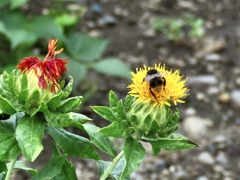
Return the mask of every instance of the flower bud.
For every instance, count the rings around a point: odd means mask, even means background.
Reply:
[[[28,103],[31,107],[36,108],[38,108],[41,104],[43,102],[47,102],[52,98],[55,93],[50,92],[50,88],[51,84],[50,83],[46,89],[41,89],[43,88],[39,87],[39,77],[38,77],[33,69],[32,69],[25,73],[21,73],[17,79],[16,84],[16,88],[17,92],[16,92],[18,96],[25,96],[25,103]]]
[[[139,130],[142,135],[155,134],[160,131],[164,129],[166,122],[167,124],[166,111],[165,106],[153,106],[152,103],[146,103],[135,101],[132,105],[128,113],[130,123],[138,132]]]

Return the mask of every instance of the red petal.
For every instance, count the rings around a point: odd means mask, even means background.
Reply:
[[[37,67],[39,63],[40,64],[43,62],[37,57],[25,57],[27,58],[23,58],[19,64],[17,65],[17,69],[18,68],[22,71],[28,70],[36,65]]]
[[[43,89],[47,88],[47,83],[43,75],[39,77],[38,80],[38,86]]]

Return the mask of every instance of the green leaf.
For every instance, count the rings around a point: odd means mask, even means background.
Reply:
[[[92,159],[99,160],[100,159],[92,144],[89,140],[85,138],[71,133],[66,131],[66,130],[59,128],[49,127],[49,125],[46,129],[47,133],[53,137],[53,138],[56,142],[61,148],[64,152],[70,155],[86,158],[90,158]]]
[[[73,14],[66,13],[58,15],[55,19],[55,23],[60,26],[64,27],[65,26],[69,26],[73,25],[77,23],[78,19],[77,15]]]
[[[69,81],[65,88],[62,90],[62,99],[64,99],[68,98],[68,97],[71,93],[73,85],[73,77],[71,76],[69,76]]]
[[[38,104],[40,104],[41,95],[40,94],[39,89],[36,89],[34,92],[29,94],[29,96],[28,100],[30,104],[34,104],[34,105],[38,106]]]
[[[32,175],[36,175],[37,174],[37,170],[35,169],[30,168],[25,165],[22,161],[16,161],[15,165],[14,166],[15,169],[20,169],[25,170],[32,174]],[[7,165],[8,169],[10,165],[10,164],[9,162]]]
[[[73,111],[77,109],[80,105],[82,101],[82,96],[75,96],[77,97],[72,97],[65,100],[61,101],[59,107],[56,108],[56,110],[62,113],[65,113]]]
[[[161,127],[159,127],[158,133],[160,137],[164,137],[168,136],[174,132],[178,129],[178,122],[180,114],[178,109],[177,108],[173,114],[173,112],[170,108],[169,106],[165,106],[166,112],[166,123]]]
[[[186,149],[193,148],[199,145],[197,145],[197,144],[183,136],[184,135],[176,134],[172,134],[167,137],[163,138],[160,137],[156,138],[143,137],[141,140],[152,143],[151,144],[153,149],[152,150],[153,155],[157,155],[161,149],[163,149],[171,151],[181,150]]]
[[[0,161],[0,180],[4,180],[6,176],[6,173],[8,169],[7,170],[6,162],[4,161]]]
[[[18,124],[16,130],[16,138],[18,142],[20,148],[23,154],[29,161],[33,162],[38,156],[42,150],[43,148],[42,142],[42,138],[44,134],[44,130],[45,126],[42,120],[35,116],[30,117],[27,115],[25,115],[22,119],[18,121]]]
[[[151,119],[151,115],[150,118],[151,122],[148,122],[150,123],[147,125],[151,127],[147,130],[148,131],[144,133],[147,134],[151,135],[151,134],[155,135],[158,130],[159,132],[160,127],[158,123],[155,121]],[[144,123],[146,123],[145,121]]]
[[[0,21],[0,33],[3,33],[3,35],[5,31],[6,33],[6,29],[4,23]],[[0,9],[1,7],[1,2],[0,4]]]
[[[56,24],[52,18],[42,15],[44,16],[38,16],[28,23],[28,27],[34,35],[38,37],[39,38],[48,38],[46,39],[53,38],[57,38],[63,40],[65,39],[62,29]]]
[[[75,169],[74,165],[70,162],[66,160],[65,161],[65,162],[60,173],[61,174],[56,175],[52,180],[78,180]]]
[[[9,29],[7,33],[6,34],[9,39],[10,39],[11,43],[11,49],[13,50],[20,45],[25,43],[32,44],[36,41],[36,38],[34,34],[32,34],[26,30],[24,29]]]
[[[9,3],[9,0],[1,0],[0,3],[0,8],[1,8]]]
[[[55,113],[53,112],[45,111],[44,115],[47,121],[49,126],[60,127],[74,126],[78,127],[79,124],[83,124],[91,120],[91,119],[86,116],[82,114],[72,112],[64,114]]]
[[[131,106],[132,105],[134,101],[134,97],[129,95],[127,95],[124,102],[124,105],[127,111],[130,110]]]
[[[14,20],[10,23],[12,24],[16,22],[17,21],[24,23],[24,26],[21,26],[22,28],[13,29],[17,26],[13,27],[7,27],[7,31],[6,31],[3,33],[7,36],[11,43],[11,48],[12,50],[19,46],[21,44],[33,44],[36,40],[36,36],[30,32],[28,31],[30,30],[25,29],[25,25],[27,24],[26,19],[24,19],[20,16],[19,18],[15,18],[14,16],[9,20]],[[9,15],[10,16],[13,14]],[[7,23],[9,22],[4,22]],[[8,21],[7,19],[6,21]],[[16,19],[13,19],[14,18]]]
[[[0,150],[1,148],[0,155],[0,161],[7,161],[16,158],[21,152],[19,148],[18,144],[16,140],[15,130],[16,122],[16,116],[12,116],[7,120],[0,120]]]
[[[18,146],[15,136],[11,135],[13,136],[7,135],[3,135],[1,134],[2,137],[0,139],[1,142],[0,146],[1,150],[0,155],[0,160],[2,161],[6,161],[16,158],[21,152]]]
[[[7,171],[7,169],[6,162],[2,161],[0,161],[0,173],[6,171]],[[1,179],[1,178],[0,177],[0,179]]]
[[[0,108],[5,114],[12,115],[16,113],[16,110],[8,100],[1,96],[0,97]]]
[[[91,107],[93,110],[95,112],[105,119],[111,122],[118,121],[120,121],[113,113],[111,109],[109,107],[103,106],[91,106]]]
[[[57,156],[53,156],[51,159],[43,169],[35,176],[30,180],[42,180],[51,179],[57,175],[57,174],[61,173],[63,165],[65,164],[65,162],[67,155],[55,155]]]
[[[129,176],[122,178],[121,177],[121,173],[122,173],[126,163],[126,161],[124,157],[122,157],[117,164],[109,176],[114,180],[130,180]],[[97,161],[98,169],[99,171],[98,172],[100,176],[104,173],[111,164],[112,162],[105,161],[99,160],[101,161]]]
[[[2,33],[10,40],[11,44],[11,49],[13,49],[17,47],[18,45],[26,43],[24,44],[30,44],[34,43],[37,39],[37,37],[31,31],[30,33],[31,27],[28,28],[27,26],[30,26],[29,20],[21,12],[17,11],[8,11],[8,9],[4,9],[6,10],[2,10],[0,13],[1,20],[5,27],[6,31]]]
[[[167,116],[167,120],[168,124],[167,122],[166,127],[171,127],[177,125],[180,115],[179,111],[177,108],[176,110],[173,114],[173,112],[170,108],[170,107],[165,106],[166,108],[167,113],[166,118]]]
[[[111,164],[112,162],[100,160],[98,161],[97,162],[99,176],[101,176],[103,173],[104,175],[104,173]]]
[[[71,60],[69,60],[67,66],[68,71],[67,74],[66,72],[67,76],[72,76],[74,80],[73,86],[74,88],[74,90],[76,90],[78,85],[79,85],[79,84],[84,78],[87,72],[87,71],[86,67],[82,64],[81,64],[78,62]]]
[[[113,137],[122,138],[126,138],[130,136],[134,132],[133,128],[130,127],[127,121],[122,121],[118,122],[116,121],[112,123],[109,126],[102,128],[99,132],[103,133],[104,135]]]
[[[8,90],[13,94],[14,94],[16,89],[16,85],[17,77],[19,77],[19,75],[16,75],[16,71],[14,70],[9,74],[8,81]]]
[[[31,116],[34,116],[36,113],[41,111],[43,104],[45,105],[45,104],[43,101],[38,107],[34,107],[28,108],[27,113],[28,114]]]
[[[141,143],[138,142],[131,137],[126,140],[126,141],[123,148],[125,160],[126,160],[126,164],[124,169],[121,175],[121,178],[123,178],[130,174],[131,173],[138,168],[146,154],[145,150]]]
[[[11,6],[10,6],[12,10],[22,6],[28,2],[30,0],[11,0]]]
[[[18,96],[19,103],[25,104],[26,101],[28,97],[29,93],[28,89],[25,89],[21,91]]]
[[[116,94],[111,90],[110,89],[109,98],[109,104],[110,108],[112,108],[116,107],[118,102],[118,98]]]
[[[121,120],[126,120],[127,118],[125,110],[123,105],[122,100],[119,100],[117,104],[117,106],[116,111],[118,115]]]
[[[128,66],[120,60],[116,58],[105,58],[93,64],[92,68],[96,71],[107,75],[111,75],[124,78],[129,79],[131,78],[130,71],[131,71],[129,67],[130,66]]]
[[[99,132],[99,128],[96,126],[89,124],[85,124],[83,125],[85,129],[89,135],[93,144],[99,148],[102,151],[108,154],[113,158],[115,154],[115,151],[114,146],[108,137]]]
[[[77,178],[74,165],[66,159],[64,164],[60,173],[53,178],[53,180],[77,180]],[[53,154],[53,156],[61,155],[61,153],[57,146],[58,145],[54,145]]]
[[[62,97],[62,93],[60,92],[56,94],[47,102],[47,106],[51,108],[58,107],[61,101]]]
[[[75,60],[80,59],[77,61],[92,61],[100,57],[105,50],[109,42],[108,40],[104,39],[100,39],[89,37],[89,36],[78,33],[72,33],[66,42],[66,47],[69,52],[71,55]]]

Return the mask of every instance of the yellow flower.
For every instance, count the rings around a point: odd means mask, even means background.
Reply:
[[[131,72],[132,76],[132,83],[127,87],[130,89],[129,94],[133,96],[137,97],[137,101],[142,102],[153,103],[153,106],[159,106],[166,105],[170,106],[170,102],[171,100],[176,106],[177,102],[181,103],[185,103],[182,99],[188,96],[187,91],[190,90],[185,87],[185,85],[187,78],[183,80],[183,76],[179,76],[180,72],[179,70],[174,71],[170,70],[165,70],[165,65],[158,64],[153,67],[146,67],[144,64],[144,68],[136,69],[136,73]]]

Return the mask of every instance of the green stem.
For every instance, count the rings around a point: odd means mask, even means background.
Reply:
[[[113,170],[117,164],[119,160],[120,160],[123,155],[123,149],[114,159],[111,164],[104,173],[101,177],[100,180],[105,180],[108,176]]]
[[[15,163],[16,163],[17,157],[11,161],[6,175],[5,180],[10,180],[14,167]]]

